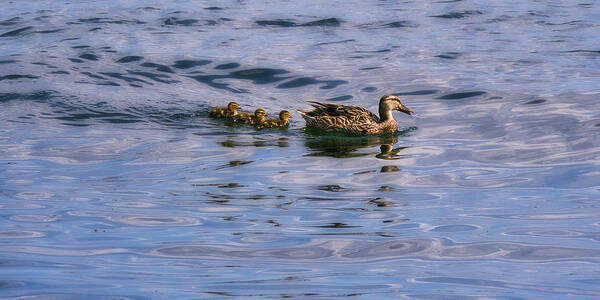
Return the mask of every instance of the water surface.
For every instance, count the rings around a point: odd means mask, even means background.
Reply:
[[[422,2],[237,2],[169,2],[149,4],[141,1],[7,2],[0,12],[0,295],[4,298],[120,298],[143,299],[252,298],[479,299],[600,298],[600,210],[598,206],[600,163],[600,61],[600,9],[594,1],[464,1]],[[314,135],[303,131],[304,121],[294,112],[290,130],[255,130],[249,127],[232,127],[205,117],[209,108],[234,100],[248,111],[264,107],[273,117],[280,110],[308,109],[305,101],[318,99],[376,109],[378,98],[387,93],[398,94],[417,116],[395,115],[402,131],[389,137],[345,138]]]

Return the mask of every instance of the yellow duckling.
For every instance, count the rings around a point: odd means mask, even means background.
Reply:
[[[259,128],[273,128],[277,127],[286,128],[289,124],[289,120],[291,116],[289,112],[285,110],[282,110],[279,114],[279,118],[264,119],[261,123],[257,124]]]
[[[228,107],[216,107],[211,110],[209,114],[210,117],[213,118],[217,119],[222,118],[233,117],[238,115],[237,108],[238,110],[239,106],[236,102],[229,102],[227,106]]]
[[[264,121],[264,116],[265,118],[266,114],[265,110],[259,108],[254,111],[254,115],[248,112],[244,112],[240,113],[235,117],[235,121],[244,123],[249,124],[259,124]]]

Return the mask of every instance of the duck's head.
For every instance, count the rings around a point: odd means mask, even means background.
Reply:
[[[229,102],[227,106],[227,109],[231,111],[236,111],[239,107],[239,105],[235,102]]]
[[[289,112],[285,110],[282,110],[279,114],[279,118],[282,120],[286,121],[290,118],[292,118]]]
[[[266,115],[266,114],[265,110],[261,109],[256,109],[254,113],[255,118],[257,118],[259,120],[263,120]]]
[[[410,115],[414,112],[413,111],[404,106],[401,102],[398,96],[390,94],[386,95],[384,95],[380,100],[379,106],[381,111],[382,108],[387,111],[392,110],[396,110]]]

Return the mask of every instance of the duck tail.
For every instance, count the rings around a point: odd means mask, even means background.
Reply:
[[[314,119],[313,117],[308,115],[308,111],[304,111],[304,110],[297,109],[296,111],[308,122],[312,121]]]
[[[301,116],[306,117],[307,115],[307,111],[302,110],[298,109],[296,110]]]
[[[327,107],[327,103],[325,103],[314,101],[307,101],[307,102],[312,104],[309,104],[315,108],[319,109],[320,108],[325,108]]]

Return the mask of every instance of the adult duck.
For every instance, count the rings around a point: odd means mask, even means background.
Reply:
[[[391,94],[382,96],[379,102],[379,116],[378,116],[366,109],[360,107],[318,102],[314,101],[309,101],[315,109],[309,111],[299,110],[298,111],[306,121],[307,127],[314,127],[324,131],[339,132],[355,135],[377,135],[396,132],[398,128],[398,123],[393,119],[392,111],[395,110],[411,115],[413,111],[404,106],[398,97]]]

